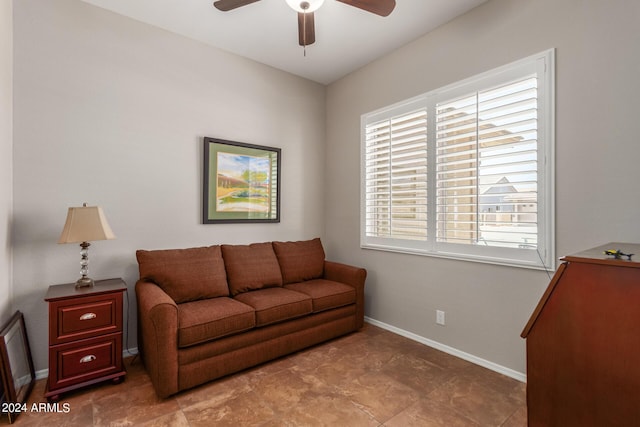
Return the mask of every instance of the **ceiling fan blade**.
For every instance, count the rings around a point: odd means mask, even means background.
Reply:
[[[336,0],[338,1],[357,8],[385,17],[389,15],[394,9],[396,4],[396,0]]]
[[[219,0],[212,3],[216,8],[221,11],[228,11],[250,4],[261,0]]]
[[[313,44],[315,41],[314,14],[313,12],[308,12],[306,13],[298,13],[299,42],[300,46],[307,46]]]

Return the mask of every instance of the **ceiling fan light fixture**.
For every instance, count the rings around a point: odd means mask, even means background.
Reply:
[[[298,13],[308,13],[313,12],[320,8],[324,2],[324,0],[286,0],[287,4]]]
[[[298,44],[304,48],[304,54],[306,57],[306,46],[315,43],[315,21],[314,12],[320,8],[323,4],[325,0],[284,0],[292,9],[297,12],[298,24]],[[383,17],[387,16],[392,12],[396,5],[396,0],[336,0],[343,3]],[[219,10],[224,12],[232,10],[260,1],[261,0],[216,0],[213,4]]]

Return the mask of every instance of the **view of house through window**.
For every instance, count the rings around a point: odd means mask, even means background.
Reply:
[[[523,80],[437,105],[436,115],[437,131],[436,137],[437,193],[437,235],[439,241],[509,247],[537,246],[537,78],[530,77]]]
[[[363,116],[363,137],[362,146],[363,182],[361,244],[366,248],[400,251],[533,267],[548,267],[553,261],[553,50],[515,63]]]

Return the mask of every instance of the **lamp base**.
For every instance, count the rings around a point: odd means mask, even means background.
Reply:
[[[94,285],[94,280],[88,277],[84,276],[79,279],[76,282],[75,288],[77,289],[87,287],[93,287]]]

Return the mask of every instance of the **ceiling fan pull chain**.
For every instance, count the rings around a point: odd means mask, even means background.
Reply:
[[[303,56],[306,57],[306,43],[307,45],[306,34],[307,36],[306,30],[307,16],[306,18],[307,10],[309,7],[309,3],[305,2],[302,2],[301,5],[303,9]]]

